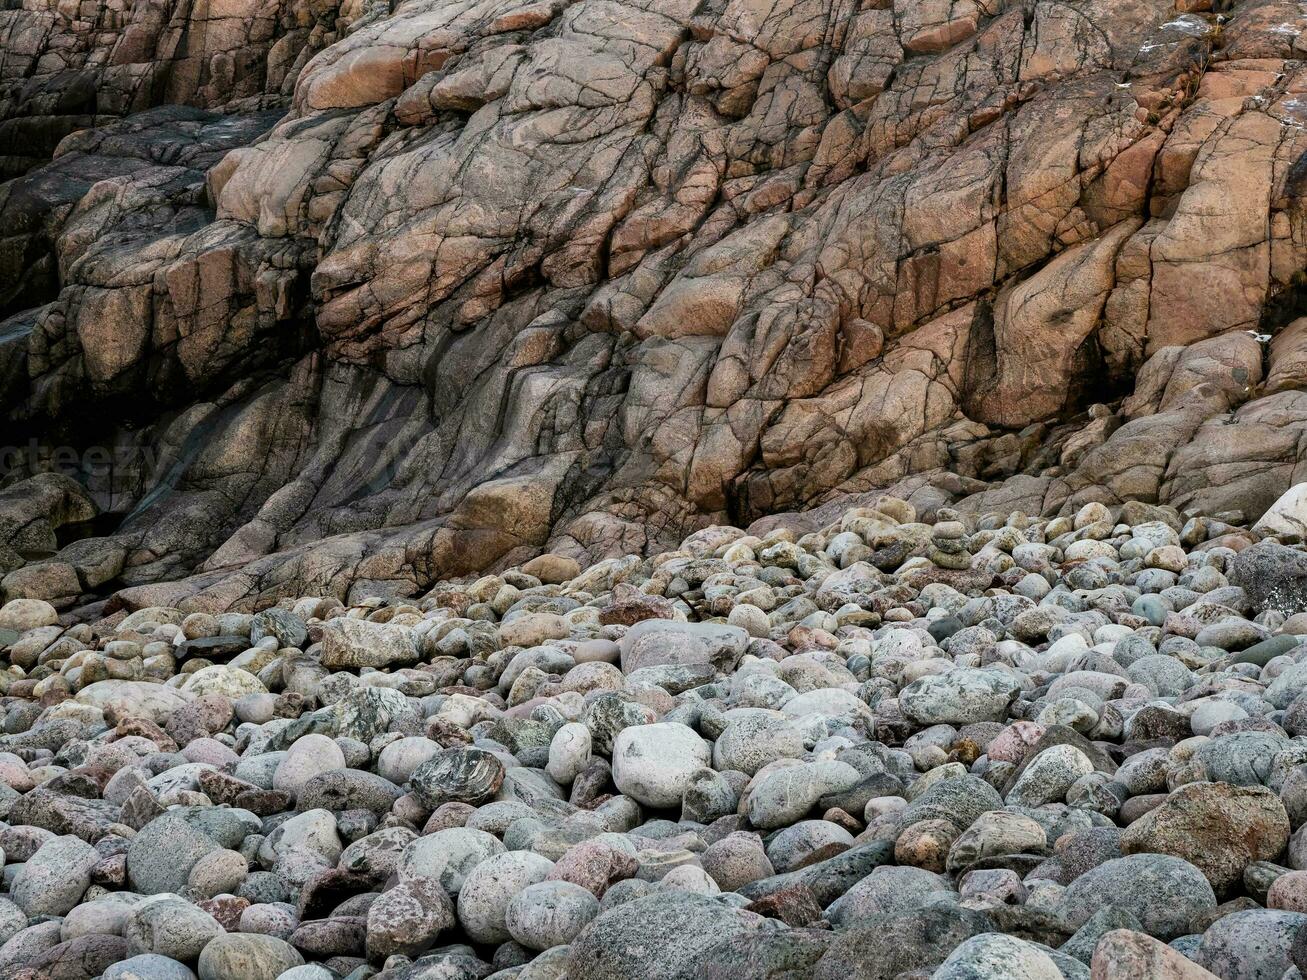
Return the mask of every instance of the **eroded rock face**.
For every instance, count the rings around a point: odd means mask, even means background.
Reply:
[[[66,11],[0,11],[0,132],[40,133],[5,160],[0,212],[5,312],[0,390],[11,427],[38,447],[8,468],[15,479],[43,468],[55,445],[75,448],[73,472],[102,513],[40,554],[9,557],[2,591],[72,608],[112,594],[113,608],[165,604],[200,610],[250,609],[298,595],[419,594],[436,579],[518,562],[545,549],[582,561],[667,546],[700,527],[748,522],[889,487],[919,507],[1054,513],[1130,499],[1260,515],[1301,472],[1306,341],[1295,277],[1307,263],[1301,10],[1287,0],[1243,0],[1223,12],[1179,12],[1168,0],[904,3],[859,10],[832,0],[465,1],[245,0],[231,4],[136,4],[89,24]]]
[[[314,52],[337,40],[346,25],[368,6],[359,0],[244,0],[224,3],[217,0],[155,0],[146,4],[124,0],[106,0],[98,3],[55,4],[43,2],[7,4],[0,17],[0,157],[0,176],[11,178],[47,161],[61,140],[70,133],[161,104],[179,104],[206,107],[289,94],[299,70]]]

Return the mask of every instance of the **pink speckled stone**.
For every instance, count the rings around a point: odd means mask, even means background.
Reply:
[[[1307,912],[1307,871],[1298,870],[1287,873],[1274,880],[1268,892],[1267,899],[1267,907],[1271,909],[1299,912]]]
[[[988,747],[987,754],[991,760],[1008,762],[1018,765],[1022,762],[1029,747],[1035,744],[1046,733],[1046,727],[1035,722],[1022,720],[1013,723],[995,737]]]

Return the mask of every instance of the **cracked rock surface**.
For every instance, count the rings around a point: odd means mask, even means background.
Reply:
[[[0,392],[9,449],[0,499],[0,591],[92,617],[160,604],[200,612],[253,611],[302,595],[416,597],[443,578],[512,566],[544,551],[580,563],[668,548],[697,529],[726,522],[766,534],[776,514],[810,513],[809,528],[888,489],[930,516],[939,509],[1055,515],[1130,500],[1255,519],[1304,474],[1307,368],[1304,13],[1291,0],[1153,0],[846,2],[842,0],[143,0],[102,3],[21,0],[0,16],[0,310]]]

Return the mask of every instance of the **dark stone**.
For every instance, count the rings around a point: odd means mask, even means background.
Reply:
[[[939,819],[951,822],[959,832],[966,829],[984,813],[1001,808],[1004,802],[995,789],[978,777],[968,774],[952,779],[942,780],[931,786],[903,810],[900,826],[905,827],[921,821]]]
[[[491,753],[481,749],[469,747],[447,749],[423,763],[412,773],[410,784],[414,793],[432,809],[446,802],[461,802],[478,805],[493,798],[503,783],[505,772],[504,764]]]
[[[952,636],[964,628],[964,624],[954,616],[945,616],[930,623],[927,627],[927,631],[932,638],[939,642]]]
[[[109,826],[120,821],[120,808],[102,800],[92,800],[60,795],[40,785],[15,801],[10,810],[8,822],[14,825],[32,825],[61,835],[72,834],[93,844],[108,832]]]
[[[298,912],[300,919],[305,921],[327,915],[345,900],[357,894],[372,890],[375,886],[375,879],[367,874],[350,872],[337,868],[323,870],[310,878],[302,887],[298,902]]]
[[[1244,589],[1248,596],[1258,608],[1275,609],[1290,615],[1307,610],[1307,553],[1269,541],[1263,541],[1239,552],[1227,573],[1228,582]]]
[[[813,973],[814,980],[890,980],[909,970],[934,969],[960,944],[973,936],[994,930],[994,924],[987,916],[979,912],[955,906],[932,906],[923,910],[902,914],[889,914],[872,916],[859,925],[837,934]]]
[[[1253,644],[1231,658],[1231,663],[1246,663],[1264,667],[1271,659],[1291,652],[1299,647],[1299,637],[1291,635],[1280,635]]]
[[[783,931],[762,931],[737,935],[720,941],[703,952],[700,957],[697,976],[702,980],[796,980],[810,976],[816,964],[829,948],[834,938],[833,932],[821,929],[797,928]]]
[[[291,903],[295,901],[296,895],[293,886],[278,874],[267,871],[252,871],[237,889],[237,895],[249,899],[253,905],[274,902],[282,902]]]
[[[251,623],[250,644],[256,644],[264,638],[270,636],[275,637],[281,647],[303,648],[308,641],[308,629],[304,622],[290,611],[274,607],[263,611],[254,616]]]
[[[138,785],[128,795],[121,808],[121,822],[135,830],[139,831],[152,821],[166,812],[164,807],[156,799],[149,789],[143,785]]]
[[[378,980],[483,980],[495,972],[494,967],[478,958],[470,947],[460,945],[448,947],[419,958],[410,965],[401,967],[392,973],[388,971],[378,976]],[[365,963],[359,963],[352,974],[346,968],[350,961],[339,958],[333,958],[324,962],[338,975],[347,976],[347,980],[363,980],[371,974],[359,971],[358,967],[366,967]]]
[[[97,863],[91,870],[91,879],[93,883],[112,889],[122,889],[126,887],[128,880],[126,853],[108,856]]]
[[[891,773],[883,772],[872,775],[848,790],[829,794],[820,798],[817,809],[824,811],[837,808],[851,814],[862,814],[869,800],[877,797],[902,795],[904,788],[902,781]]]
[[[100,784],[88,774],[83,772],[69,771],[58,775],[43,784],[46,789],[64,796],[72,796],[87,800],[96,800],[100,798],[102,788]]]
[[[289,942],[307,956],[318,958],[327,956],[357,954],[365,949],[367,928],[365,916],[336,916],[331,918],[308,921],[300,925],[290,937]]]
[[[288,750],[298,739],[308,734],[321,734],[334,738],[337,734],[335,713],[329,706],[299,717],[275,734],[268,740],[264,751],[271,752]]]
[[[356,769],[342,769],[323,772],[312,777],[302,786],[296,796],[296,807],[301,812],[316,809],[335,811],[363,809],[379,814],[388,813],[395,801],[404,793],[402,789],[379,775]]]
[[[756,901],[775,893],[799,885],[805,885],[810,889],[816,901],[824,908],[828,906],[878,866],[892,862],[894,846],[892,841],[878,840],[857,846],[826,860],[802,869],[751,882],[738,890],[747,899]]]
[[[90,933],[59,944],[31,960],[19,972],[6,974],[7,980],[94,980],[114,963],[129,958],[128,942],[121,936]]]
[[[1164,705],[1151,704],[1143,707],[1132,716],[1127,726],[1126,733],[1131,740],[1152,740],[1159,739],[1171,744],[1188,737],[1192,734],[1191,722],[1187,716]]]
[[[992,921],[997,931],[1028,941],[1056,948],[1060,947],[1074,932],[1054,916],[1036,909],[1018,905],[1001,905],[984,911]]]
[[[1110,860],[1122,857],[1121,842],[1122,831],[1115,827],[1095,827],[1068,835],[1059,842],[1057,847],[1058,859],[1062,872],[1061,883],[1066,885],[1088,871]]]
[[[704,896],[676,891],[653,894],[606,909],[579,933],[572,943],[565,974],[571,980],[632,980],[637,977],[647,980],[697,980],[700,958],[706,950],[737,935],[753,932],[758,918]]]
[[[207,660],[220,661],[228,660],[250,648],[250,639],[242,636],[212,636],[186,640],[176,648],[174,655],[179,662],[194,658],[202,658]]]
[[[118,721],[115,726],[115,734],[121,737],[136,735],[146,738],[154,742],[159,748],[159,752],[170,753],[177,752],[179,747],[175,740],[158,725],[151,720],[139,718],[125,718]]]
[[[198,782],[200,789],[217,805],[235,805],[236,798],[242,793],[260,788],[256,785],[219,770],[204,770],[199,773]]]
[[[800,882],[772,892],[746,906],[746,910],[771,918],[779,919],[788,925],[797,927],[811,925],[821,920],[823,916],[823,908],[817,901],[810,887],[805,883]]]

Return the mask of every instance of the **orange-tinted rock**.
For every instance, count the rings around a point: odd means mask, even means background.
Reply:
[[[1073,13],[1055,4],[957,0],[842,5],[826,0],[718,5],[407,0],[388,9],[332,0],[232,1],[219,18],[203,4],[162,16],[84,20],[71,8],[2,11],[0,177],[19,178],[0,198],[0,223],[12,237],[0,264],[5,373],[0,388],[5,414],[47,454],[90,418],[104,423],[75,450],[85,490],[40,477],[0,490],[0,589],[70,608],[113,592],[108,612],[175,603],[200,611],[264,608],[290,596],[421,596],[435,580],[521,567],[545,552],[574,561],[669,549],[692,531],[894,486],[968,509],[998,501],[1038,512],[1136,498],[1211,512],[1269,506],[1301,470],[1307,415],[1291,289],[1307,258],[1301,210],[1301,11],[1286,0],[1235,0],[1218,28],[1205,0],[1088,0]]]

